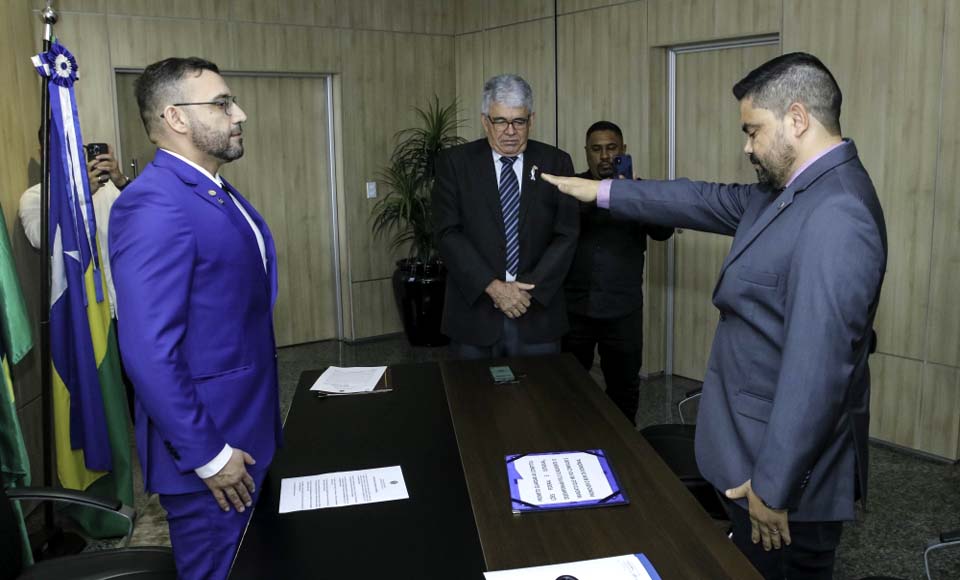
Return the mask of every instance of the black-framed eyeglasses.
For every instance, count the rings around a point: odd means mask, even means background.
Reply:
[[[530,120],[530,116],[523,117],[519,117],[512,119],[508,119],[501,117],[492,118],[488,115],[485,115],[487,119],[494,127],[498,131],[506,131],[507,126],[511,126],[515,130],[524,130],[529,124]]]
[[[188,102],[174,103],[170,106],[185,106],[208,105],[214,105],[220,108],[225,115],[229,116],[233,114],[235,108],[238,104],[237,97],[232,95],[210,101],[200,102]],[[163,118],[165,114],[161,113],[159,117]]]

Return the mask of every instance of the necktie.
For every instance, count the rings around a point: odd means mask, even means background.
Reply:
[[[499,158],[502,165],[499,186],[501,206],[505,229],[506,247],[506,270],[512,275],[516,276],[519,260],[519,247],[518,224],[520,196],[520,188],[513,167],[517,157],[503,157]]]

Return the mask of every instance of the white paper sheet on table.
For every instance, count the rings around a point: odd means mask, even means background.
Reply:
[[[400,500],[409,498],[402,471],[400,466],[387,467],[362,470],[337,472],[308,476],[282,479],[281,485],[279,513],[339,507]]]
[[[569,577],[579,580],[660,580],[659,576],[644,555],[628,555],[575,562],[484,573],[485,580],[556,580]]]
[[[386,370],[387,366],[369,367],[341,367],[329,366],[311,387],[310,391],[320,391],[325,393],[344,394],[359,393],[373,391],[375,387]]]

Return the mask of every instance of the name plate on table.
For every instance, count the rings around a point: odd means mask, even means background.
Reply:
[[[514,513],[561,509],[602,507],[629,503],[602,449],[537,453],[506,455],[506,464],[511,496],[512,509]]]

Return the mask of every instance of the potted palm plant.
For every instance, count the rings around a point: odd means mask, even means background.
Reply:
[[[393,275],[393,289],[406,335],[411,344],[421,346],[438,346],[450,342],[440,331],[442,318],[446,273],[434,242],[431,209],[431,194],[436,176],[435,163],[441,150],[465,142],[456,132],[462,123],[458,116],[457,102],[442,107],[436,95],[426,108],[415,108],[419,125],[396,133],[397,142],[388,165],[377,175],[387,192],[372,208],[372,231],[376,237],[390,236],[390,247],[395,250],[408,246],[408,256],[396,262],[397,268]]]

